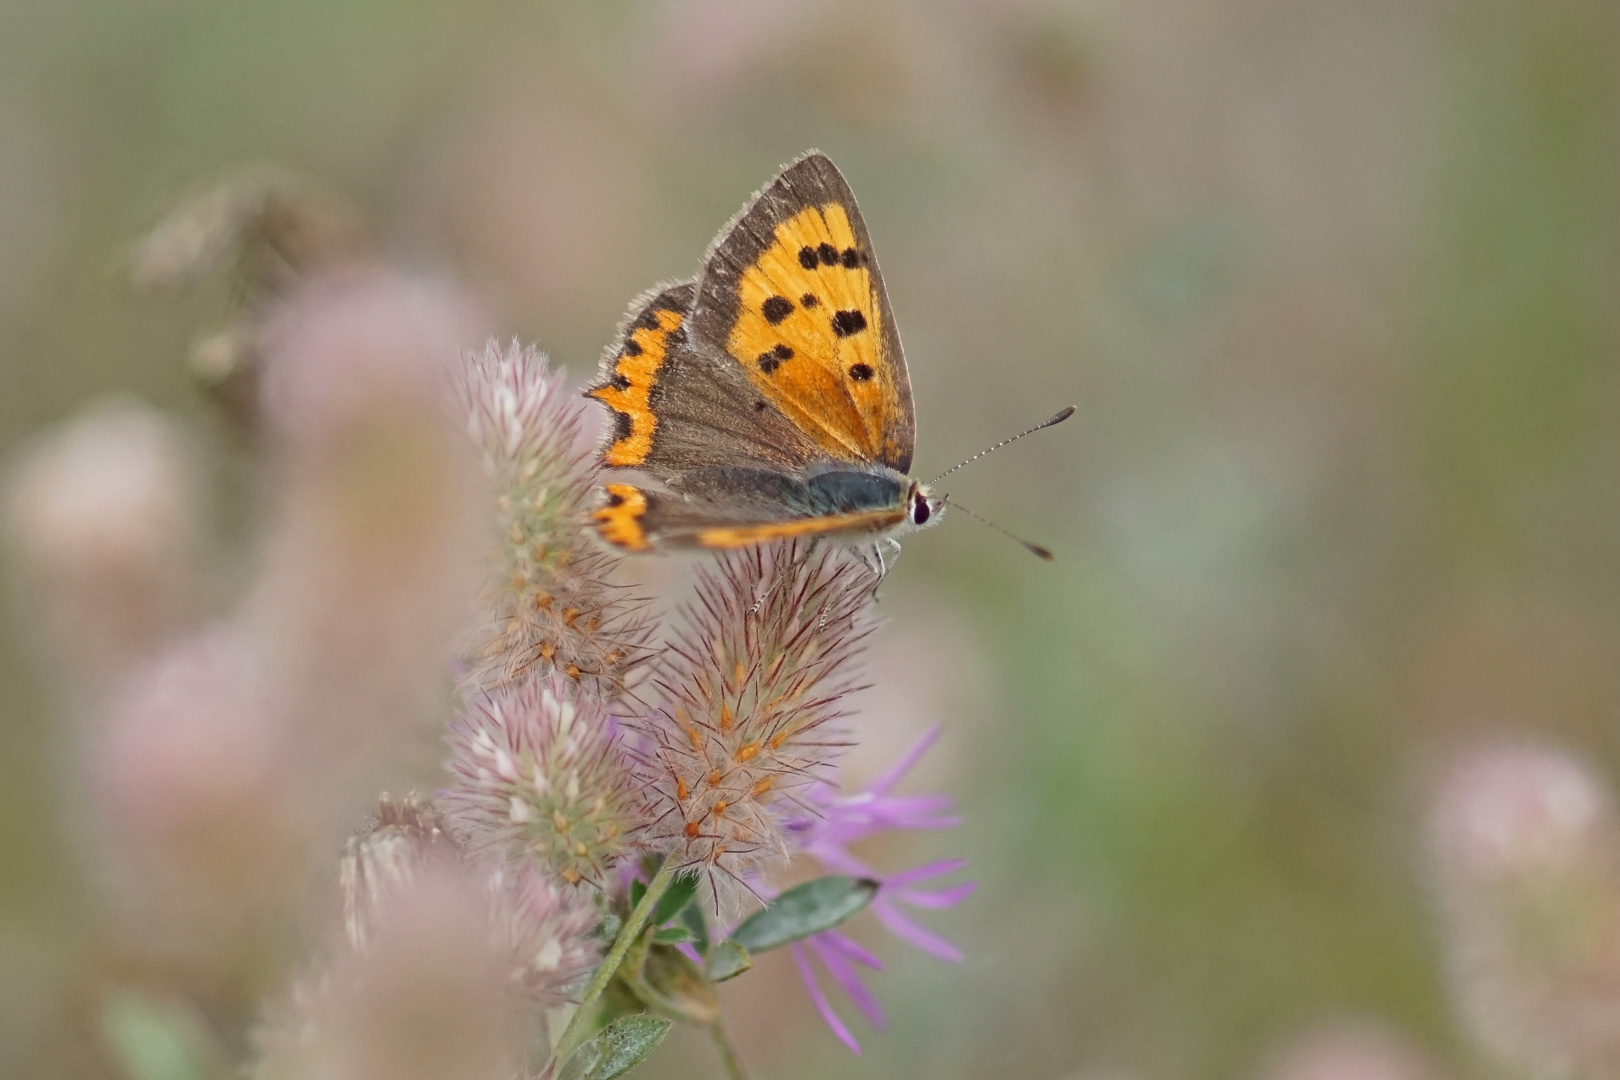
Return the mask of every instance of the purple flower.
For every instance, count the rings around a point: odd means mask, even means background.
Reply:
[[[927,909],[949,908],[965,900],[977,887],[972,881],[943,889],[917,888],[917,883],[957,872],[967,864],[963,859],[941,860],[892,875],[881,875],[851,853],[850,846],[883,831],[951,828],[960,822],[960,816],[950,813],[951,799],[944,795],[896,796],[890,792],[940,736],[938,725],[929,729],[884,775],[860,793],[843,797],[823,784],[809,794],[820,816],[802,816],[789,821],[786,828],[797,838],[799,849],[831,872],[879,879],[884,886],[870,906],[873,913],[891,933],[923,951],[946,961],[959,962],[964,958],[958,947],[914,920],[898,904]],[[879,958],[837,930],[822,932],[789,946],[814,1005],[837,1037],[857,1055],[861,1048],[818,985],[811,962],[812,954],[860,1012],[877,1029],[886,1026],[885,1014],[868,988],[862,982],[856,965],[881,970]]]

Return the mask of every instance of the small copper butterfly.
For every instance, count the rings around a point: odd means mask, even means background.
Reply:
[[[613,425],[600,452],[604,468],[642,474],[653,484],[607,483],[604,503],[591,515],[599,537],[623,551],[643,552],[682,548],[737,548],[783,537],[824,536],[872,547],[880,574],[887,568],[883,546],[898,550],[897,536],[939,523],[947,502],[909,475],[915,439],[915,419],[907,366],[872,243],[849,186],[829,158],[813,150],[787,166],[720,231],[696,280],[659,286],[637,298],[604,357],[600,377],[585,393],[610,408]],[[1069,408],[1031,432],[1068,418]],[[1019,541],[1047,559],[1044,549]]]

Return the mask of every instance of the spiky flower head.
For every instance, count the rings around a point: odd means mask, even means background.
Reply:
[[[584,531],[584,516],[598,471],[591,440],[583,437],[586,405],[548,367],[542,354],[515,342],[504,348],[491,340],[482,354],[467,356],[461,387],[470,432],[496,496],[497,564],[485,593],[484,611],[466,653],[474,682],[484,685],[558,672],[572,679],[603,684],[608,693],[618,692],[631,665],[642,658],[648,629],[638,607],[609,578],[619,560],[596,545]]]
[[[549,678],[470,692],[450,733],[452,784],[443,797],[453,823],[475,849],[529,858],[570,884],[603,881],[605,873],[629,851],[637,819],[635,786],[616,726],[598,697],[558,674]]]
[[[845,697],[857,688],[852,659],[873,626],[867,614],[875,582],[869,570],[839,548],[789,542],[730,553],[698,574],[697,598],[684,611],[685,630],[659,657],[653,678],[661,704],[637,724],[644,738],[637,755],[653,822],[645,830],[649,843],[683,866],[699,869],[717,906],[740,894],[747,876],[790,852],[789,819],[805,812],[808,789],[827,777],[844,741],[836,722],[846,714]]]

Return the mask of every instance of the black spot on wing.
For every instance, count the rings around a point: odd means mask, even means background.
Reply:
[[[828,266],[835,265],[839,260],[839,253],[835,247],[829,243],[824,243],[820,244],[817,250],[821,263]]]
[[[874,370],[871,366],[864,363],[855,363],[849,370],[849,374],[852,379],[858,382],[863,382],[868,381],[873,378],[875,374]]]
[[[793,302],[782,296],[772,296],[764,301],[761,310],[765,318],[773,325],[778,324],[784,320],[793,310]]]
[[[630,380],[626,376],[621,373],[616,372],[608,381],[608,385],[617,390],[622,391],[628,390],[632,385]]]
[[[623,351],[624,355],[635,357],[642,355],[643,350],[640,344],[633,340],[627,340]]]
[[[867,329],[867,322],[863,312],[852,309],[837,311],[832,320],[832,329],[839,338],[847,337]]]
[[[812,309],[819,305],[819,299],[813,294],[806,292],[800,298],[800,305],[806,309]]]
[[[815,248],[808,246],[801,248],[798,254],[799,261],[802,267],[807,270],[814,269],[818,264],[818,254]]]
[[[849,269],[854,269],[859,266],[862,260],[861,253],[852,247],[844,250],[841,256],[841,263],[844,268]]]
[[[767,374],[771,374],[785,361],[791,359],[794,355],[793,349],[784,343],[779,343],[771,350],[761,354],[757,360],[758,366]]]
[[[626,412],[615,410],[613,414],[615,427],[613,441],[618,442],[630,438],[633,432],[633,423],[631,415]]]

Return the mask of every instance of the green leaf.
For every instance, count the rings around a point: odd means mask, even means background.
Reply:
[[[690,903],[695,896],[698,884],[698,877],[694,872],[689,874],[678,874],[656,904],[650,923],[653,927],[660,927],[681,913]]]
[[[751,957],[746,949],[733,940],[727,940],[716,944],[707,956],[706,973],[710,980],[717,983],[731,979],[751,968]]]
[[[632,910],[638,906],[645,895],[647,890],[647,885],[638,879],[632,881],[629,894],[630,906]]]
[[[622,1075],[646,1058],[664,1038],[671,1026],[669,1020],[645,1014],[637,1014],[618,1019],[576,1050],[562,1068],[558,1080],[609,1080]]]
[[[657,931],[652,935],[652,941],[656,944],[669,945],[692,942],[695,938],[691,931],[686,926],[675,926],[664,928]]]
[[[684,908],[680,915],[680,921],[693,935],[693,941],[700,953],[707,953],[710,945],[707,929],[701,906],[693,902]]]
[[[117,992],[109,995],[103,1006],[101,1018],[103,1033],[115,1056],[132,1080],[203,1080],[215,1072],[210,1067],[210,1053],[200,1023],[188,1011],[171,1003],[155,1001],[133,992]]]
[[[715,988],[699,967],[675,948],[654,944],[649,950],[639,970],[629,971],[621,967],[621,979],[645,1004],[660,1014],[681,1022],[701,1026],[712,1025],[719,1016],[719,1001]]]
[[[880,883],[871,879],[836,875],[816,879],[788,890],[743,922],[732,935],[731,939],[751,953],[757,953],[786,944],[835,927],[867,906],[877,894]]]

